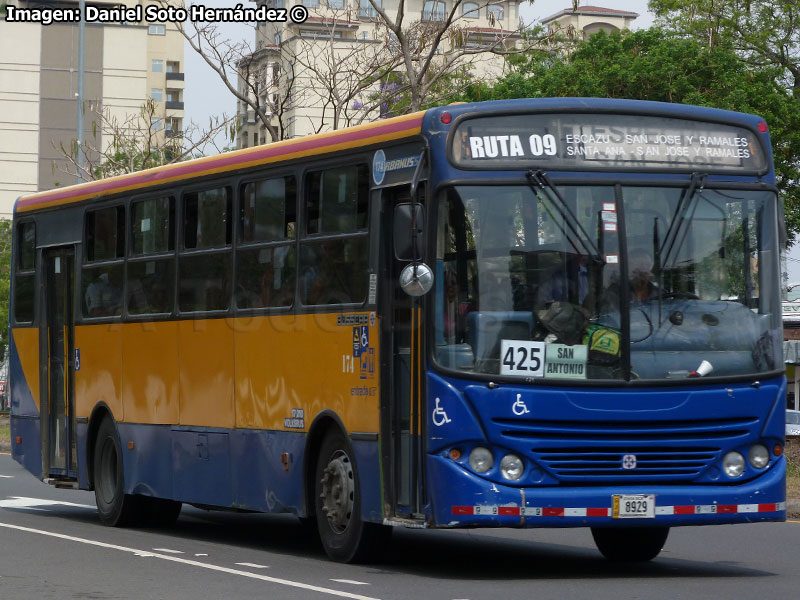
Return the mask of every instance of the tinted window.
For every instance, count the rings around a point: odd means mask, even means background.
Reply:
[[[368,238],[364,236],[347,239],[340,239],[321,242],[303,244],[301,251],[302,277],[300,284],[302,303],[309,305],[362,303],[365,299],[367,288],[367,278]]]
[[[123,263],[100,267],[84,268],[82,272],[82,279],[83,317],[99,317],[120,316],[122,308],[122,297]]]
[[[35,258],[36,240],[35,223],[29,222],[19,225],[18,245],[19,249],[19,257],[18,270],[35,270]]]
[[[128,313],[135,314],[168,313],[172,311],[174,291],[174,261],[171,259],[163,260],[147,260],[128,263]]]
[[[367,166],[360,165],[317,172],[310,174],[307,202],[307,234],[348,232],[366,228],[369,184]]]
[[[110,260],[124,256],[124,206],[116,206],[87,212],[86,221],[86,261]]]
[[[243,242],[266,242],[294,238],[296,218],[296,182],[294,177],[282,177],[247,183],[242,188],[241,213],[241,230]]]
[[[219,253],[182,256],[180,260],[180,277],[179,308],[183,312],[226,310],[229,304],[231,273],[230,253]]]
[[[174,199],[170,197],[160,197],[132,203],[131,208],[131,217],[132,255],[150,254],[174,250]]]
[[[28,274],[17,274],[14,281],[14,314],[16,322],[29,322],[33,321],[34,315],[35,281],[35,276],[32,272]]]
[[[231,244],[231,193],[230,188],[222,187],[214,189],[188,193],[184,197],[184,249],[219,248]]]
[[[283,246],[248,249],[242,249],[237,252],[237,281],[236,302],[238,308],[250,308],[283,307],[292,305],[294,296],[296,267],[295,246],[281,245]]]

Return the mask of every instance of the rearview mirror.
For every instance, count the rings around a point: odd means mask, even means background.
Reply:
[[[412,203],[403,203],[395,206],[394,215],[393,240],[395,257],[399,260],[408,261],[421,259],[424,246],[424,212],[422,204],[415,204],[412,209]],[[417,256],[414,256],[413,240],[414,234],[414,222],[416,226]]]

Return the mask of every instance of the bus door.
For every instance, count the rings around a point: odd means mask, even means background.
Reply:
[[[381,416],[383,469],[390,477],[384,477],[384,494],[387,516],[403,519],[421,519],[422,476],[421,471],[422,442],[420,411],[422,376],[422,353],[421,301],[406,294],[399,286],[400,272],[409,262],[396,259],[392,242],[395,205],[410,202],[410,185],[382,189],[382,226],[383,272],[380,280],[384,288],[379,296],[381,300],[382,328],[381,332],[382,382]]]
[[[72,246],[44,250],[44,313],[40,333],[40,368],[43,393],[41,405],[43,457],[43,478],[53,481],[77,478],[77,467],[74,408],[74,378],[75,362],[73,308],[74,270],[74,250]]]

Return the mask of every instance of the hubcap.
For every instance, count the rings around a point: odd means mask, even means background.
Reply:
[[[351,461],[344,451],[338,450],[333,455],[324,470],[320,481],[321,487],[322,512],[326,517],[333,531],[338,534],[345,531],[352,515],[354,502],[354,479]]]

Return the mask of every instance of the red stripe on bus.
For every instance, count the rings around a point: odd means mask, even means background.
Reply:
[[[474,507],[470,506],[452,506],[452,514],[457,515],[474,515]]]
[[[687,506],[673,506],[673,514],[695,514],[696,510],[694,505]]]
[[[738,505],[717,505],[717,514],[732,513],[738,513]]]
[[[608,516],[608,508],[586,508],[587,513],[586,516],[589,517],[604,517]]]
[[[766,504],[759,504],[758,507],[758,511],[761,512],[773,512],[778,510],[777,505],[776,503],[768,503]]]
[[[544,507],[542,510],[542,516],[547,516],[564,517],[564,508],[550,507]]]
[[[502,506],[498,508],[498,515],[509,516],[520,516],[520,507],[504,507]]]

